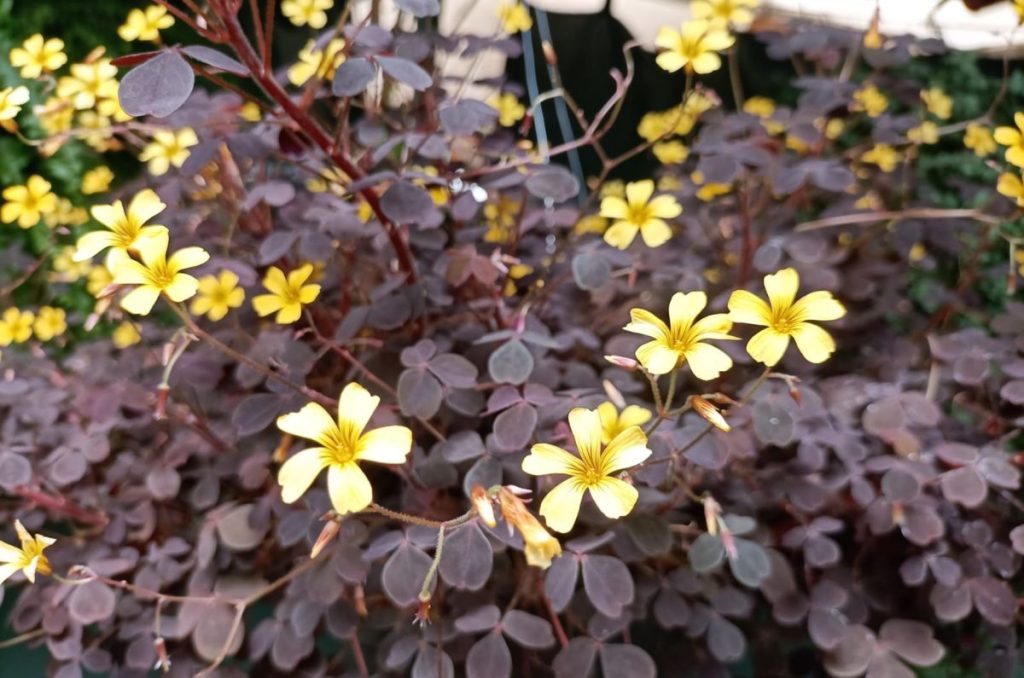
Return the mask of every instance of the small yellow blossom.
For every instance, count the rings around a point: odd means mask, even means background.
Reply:
[[[715,101],[699,92],[694,92],[689,96],[684,104],[659,112],[650,112],[645,114],[638,125],[637,132],[644,140],[654,143],[673,135],[683,136],[690,133],[702,114],[716,105]]]
[[[771,98],[760,96],[755,96],[746,100],[743,105],[743,111],[762,119],[770,117],[775,111],[775,103]]]
[[[600,416],[596,410],[577,408],[568,413],[569,425],[575,440],[578,456],[551,444],[539,443],[532,446],[531,453],[522,461],[522,469],[530,475],[539,476],[555,474],[570,476],[547,493],[538,510],[552,530],[564,533],[571,531],[576,521],[584,493],[588,491],[602,513],[610,519],[621,518],[631,512],[638,498],[638,492],[632,485],[614,476],[619,472],[642,463],[651,455],[646,436],[638,426],[631,426],[620,433],[606,445],[602,445],[602,428]]]
[[[650,420],[653,416],[650,410],[637,405],[628,405],[620,412],[614,403],[607,401],[597,407],[597,411],[601,421],[602,431],[602,443],[607,444],[621,433],[632,426],[642,426]]]
[[[963,141],[966,148],[973,150],[978,157],[985,157],[989,155],[997,149],[997,145],[991,131],[988,127],[975,123],[967,125]]]
[[[332,79],[337,68],[345,59],[344,51],[346,43],[342,38],[331,39],[324,49],[319,49],[314,40],[309,40],[298,54],[298,61],[289,68],[287,73],[289,81],[296,86],[301,86],[315,76],[320,80]]]
[[[24,343],[32,337],[33,331],[34,314],[29,311],[22,311],[16,308],[7,308],[0,318],[0,346],[7,346],[13,343]]]
[[[117,30],[119,37],[128,42],[139,41],[158,42],[160,38],[159,31],[173,26],[174,19],[163,5],[150,5],[144,10],[136,8],[130,11],[125,22]]]
[[[506,92],[495,96],[488,100],[489,104],[498,111],[500,125],[507,127],[513,126],[523,118],[526,113],[526,109],[517,96],[511,93]]]
[[[509,266],[507,278],[503,292],[505,296],[510,297],[515,295],[517,291],[515,281],[519,280],[534,273],[534,268],[528,264],[518,263]]]
[[[907,136],[908,140],[916,144],[932,144],[937,143],[939,136],[938,126],[933,121],[924,121],[919,125],[907,131]]]
[[[884,143],[876,143],[871,149],[863,153],[860,158],[862,162],[867,163],[874,164],[880,168],[882,172],[888,173],[893,171],[898,166],[900,159],[900,155],[891,145]]]
[[[2,195],[5,202],[0,210],[0,220],[10,223],[16,222],[19,227],[27,229],[39,223],[42,218],[56,210],[57,206],[57,196],[51,192],[51,184],[39,175],[31,175],[24,185],[9,186],[3,190]]]
[[[87,275],[86,289],[94,297],[99,298],[108,287],[113,284],[113,276],[109,269],[104,265],[97,265],[91,267]]]
[[[394,425],[364,431],[379,403],[379,396],[373,396],[362,386],[354,382],[347,385],[339,396],[337,421],[318,403],[309,403],[297,412],[286,414],[277,419],[277,428],[288,434],[314,441],[317,446],[305,449],[292,456],[281,466],[278,476],[283,501],[288,504],[295,503],[305,492],[326,467],[328,491],[334,511],[342,515],[361,511],[371,504],[373,495],[369,480],[357,462],[370,461],[383,464],[402,465],[412,448],[412,433],[406,426]]]
[[[621,198],[625,198],[625,182],[617,179],[612,179],[603,183],[599,192],[599,197],[602,199],[609,196]]]
[[[656,187],[652,179],[627,183],[625,191],[627,198],[607,197],[602,200],[600,208],[600,215],[613,220],[611,227],[604,233],[604,239],[609,245],[624,250],[628,248],[639,232],[646,246],[654,248],[661,246],[672,237],[671,227],[663,220],[677,217],[684,211],[675,198],[669,195],[661,195],[651,199]]]
[[[249,122],[260,122],[262,115],[259,105],[249,100],[240,107],[239,112],[240,117]]]
[[[71,102],[55,97],[50,97],[42,107],[36,107],[35,113],[44,131],[51,137],[67,131],[71,129],[73,122],[75,110]]]
[[[997,191],[1001,194],[1016,201],[1016,204],[1020,207],[1024,207],[1024,185],[1021,174],[1014,172],[1001,173],[998,179],[997,186]]]
[[[733,323],[728,314],[711,314],[697,321],[697,317],[707,305],[707,294],[699,292],[675,293],[669,303],[669,325],[665,324],[662,320],[647,310],[635,308],[630,311],[631,322],[624,327],[625,331],[643,335],[652,339],[637,349],[636,358],[650,374],[660,375],[669,373],[685,363],[689,364],[691,372],[699,379],[707,381],[715,379],[732,367],[732,360],[725,352],[707,342],[711,340],[733,340],[738,338],[729,334]]]
[[[106,153],[120,148],[120,143],[114,136],[111,126],[111,121],[108,117],[101,115],[94,110],[80,112],[78,119],[78,126],[82,131],[78,136],[87,144],[99,153]]]
[[[46,306],[40,308],[34,322],[33,328],[36,338],[45,342],[63,334],[67,329],[65,309]]]
[[[873,84],[869,84],[853,93],[854,104],[850,108],[854,111],[864,111],[868,116],[873,118],[881,115],[888,108],[888,98]]]
[[[52,568],[47,558],[43,553],[45,549],[55,543],[55,539],[37,534],[33,536],[27,531],[19,520],[15,520],[14,526],[21,546],[13,546],[0,540],[0,584],[2,584],[20,569],[28,581],[34,584],[36,574],[48,575],[52,573]]]
[[[764,282],[769,304],[746,290],[733,291],[728,303],[731,318],[734,322],[764,326],[747,344],[747,351],[753,359],[770,367],[779,363],[792,338],[805,359],[813,363],[821,363],[827,360],[836,349],[834,340],[825,330],[809,321],[831,321],[843,317],[847,310],[829,291],[814,291],[796,300],[800,277],[795,269],[788,268],[766,276]]]
[[[29,101],[30,95],[28,88],[23,86],[0,88],[0,126],[12,132],[17,129],[16,124],[14,120],[20,112],[23,105]]]
[[[284,0],[281,4],[282,13],[287,17],[292,24],[299,27],[307,25],[314,29],[321,29],[327,24],[327,16],[326,11],[333,7],[333,0]]]
[[[111,336],[112,342],[116,348],[123,349],[135,344],[141,340],[141,335],[135,324],[129,321],[124,321],[115,328]]]
[[[691,180],[697,188],[695,194],[697,198],[704,202],[708,202],[720,196],[725,195],[731,192],[732,188],[730,184],[716,183],[706,183],[703,174],[698,171],[693,171],[690,176]]]
[[[824,129],[826,137],[831,140],[837,139],[843,132],[845,128],[845,122],[840,118],[830,118],[825,124]]]
[[[245,293],[243,289],[238,286],[239,278],[235,273],[229,270],[222,270],[218,276],[209,275],[199,279],[198,293],[191,305],[191,312],[197,315],[206,315],[212,321],[218,321],[224,318],[230,309],[240,307],[244,301]]]
[[[680,32],[666,26],[660,29],[656,37],[655,44],[664,50],[657,55],[656,62],[661,68],[669,72],[676,72],[681,69],[698,74],[707,74],[719,69],[721,65],[721,59],[717,52],[727,49],[733,45],[735,39],[721,26],[699,18],[682,24]]]
[[[51,267],[54,273],[51,279],[56,282],[72,283],[77,281],[88,274],[91,268],[91,264],[84,262],[78,262],[73,259],[75,248],[72,246],[68,246],[61,249],[53,258]]]
[[[101,193],[108,191],[114,178],[113,172],[106,165],[102,165],[87,171],[82,177],[81,188],[82,193],[86,195]]]
[[[64,41],[58,38],[45,39],[42,35],[37,33],[26,39],[20,47],[10,49],[9,59],[12,67],[19,68],[21,77],[27,79],[37,79],[44,73],[49,73],[58,69],[67,62],[67,56],[63,53]]]
[[[55,209],[49,214],[44,217],[44,222],[49,226],[53,228],[60,226],[78,226],[84,224],[88,219],[88,213],[85,208],[76,206],[67,198],[59,197]]]
[[[113,271],[113,283],[120,285],[136,285],[134,289],[122,298],[120,304],[123,309],[136,315],[147,315],[163,293],[173,302],[182,302],[194,296],[198,288],[198,279],[181,271],[201,265],[209,260],[209,253],[199,247],[186,247],[167,256],[168,240],[164,234],[159,236],[145,239],[137,244],[142,262],[127,258],[119,259]]]
[[[70,68],[70,75],[59,78],[56,93],[58,97],[72,101],[74,108],[82,110],[94,107],[99,99],[116,98],[118,86],[116,78],[117,70],[109,58],[104,58],[91,63],[81,63],[73,64]]]
[[[186,127],[177,131],[167,130],[159,130],[154,133],[152,140],[142,151],[139,157],[140,161],[145,162],[150,173],[154,176],[162,176],[172,167],[180,168],[190,155],[189,148],[198,144],[198,139],[193,129]]]
[[[517,33],[528,30],[532,27],[532,19],[530,15],[529,10],[522,2],[506,2],[501,3],[497,9],[497,13],[503,32],[509,34]]]
[[[935,87],[921,91],[920,96],[929,113],[942,120],[948,119],[952,116],[953,106],[953,100],[940,88]]]
[[[313,302],[319,295],[322,286],[315,284],[305,284],[315,269],[312,264],[307,263],[285,275],[282,270],[274,266],[269,268],[263,280],[263,285],[270,293],[255,296],[252,301],[253,306],[259,316],[263,317],[276,313],[275,322],[281,324],[291,324],[298,320],[301,315],[302,306]]]
[[[761,0],[692,0],[690,7],[693,17],[731,26],[741,30],[749,26],[754,17],[753,9],[757,7]]]
[[[923,243],[919,242],[915,242],[908,252],[908,258],[912,263],[917,263],[923,260],[927,255],[927,249]]]
[[[145,241],[157,238],[167,239],[168,232],[165,226],[156,224],[145,225],[147,221],[163,211],[166,206],[152,189],[144,189],[133,197],[126,210],[121,200],[109,205],[96,205],[91,208],[91,213],[94,219],[107,228],[85,234],[77,241],[75,257],[75,261],[86,261],[107,248],[111,249],[106,262],[112,268],[116,260],[127,257],[129,253],[137,251]]]
[[[652,148],[652,152],[661,164],[678,164],[684,162],[687,158],[689,154],[689,148],[679,140],[672,140],[655,143]]]
[[[518,235],[518,221],[523,202],[505,194],[499,194],[496,200],[487,203],[484,207],[484,216],[489,228],[484,235],[484,241],[489,243],[504,244],[511,244]]]
[[[1001,145],[1006,146],[1005,159],[1012,164],[1018,167],[1024,167],[1024,112],[1018,112],[1013,116],[1016,127],[1002,126],[996,128],[994,134],[995,141]]]
[[[552,560],[562,553],[561,545],[528,510],[522,500],[506,487],[501,487],[498,492],[498,502],[503,517],[507,524],[520,532],[524,542],[524,552],[528,565],[546,569],[551,565]]]
[[[599,215],[589,215],[581,218],[575,225],[573,229],[575,233],[580,235],[590,233],[601,235],[607,230],[609,223],[607,219]]]

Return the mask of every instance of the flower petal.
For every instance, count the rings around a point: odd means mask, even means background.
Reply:
[[[104,249],[112,245],[114,236],[111,231],[103,230],[88,233],[82,236],[77,242],[73,258],[75,262],[87,261]]]
[[[680,354],[661,340],[655,340],[642,345],[636,351],[636,358],[647,371],[655,375],[668,374],[679,364]]]
[[[299,301],[303,304],[308,304],[314,301],[318,296],[321,290],[321,286],[317,284],[303,285],[299,291]]]
[[[259,316],[264,317],[273,314],[282,308],[284,304],[282,299],[278,296],[271,294],[256,295],[252,300],[253,307]]]
[[[322,445],[328,446],[334,444],[338,431],[338,426],[324,407],[317,403],[308,403],[298,411],[278,416],[276,423],[280,430],[289,434],[318,442]]]
[[[625,220],[616,222],[605,231],[603,238],[607,244],[621,250],[627,249],[633,242],[640,228],[635,223]]]
[[[15,562],[22,558],[23,552],[18,548],[0,540],[0,563],[6,563]]]
[[[647,446],[647,437],[638,426],[630,426],[617,435],[607,446],[603,453],[601,469],[606,476],[621,470],[635,466],[646,460],[653,453]]]
[[[676,292],[670,300],[669,309],[669,319],[673,334],[681,334],[691,326],[699,313],[707,306],[707,295],[699,290],[694,292],[686,293]]]
[[[609,196],[602,199],[600,206],[600,216],[606,217],[612,219],[627,219],[630,212],[628,205],[623,199],[615,196]]]
[[[281,269],[275,266],[271,266],[266,272],[262,283],[267,290],[276,295],[280,296],[284,296],[288,290],[288,284],[287,279]]]
[[[19,565],[13,564],[6,564],[4,565],[0,565],[0,584],[2,584],[20,569]]]
[[[686,360],[692,373],[701,380],[708,381],[718,378],[721,374],[732,367],[733,361],[726,353],[717,347],[707,343],[698,342],[686,354]]]
[[[799,350],[806,360],[816,364],[825,362],[837,348],[830,334],[819,326],[809,323],[802,323],[793,331],[792,336],[796,343]]]
[[[539,513],[545,520],[549,528],[557,532],[564,533],[571,531],[576,521],[584,492],[584,486],[575,479],[571,478],[555,486],[545,497],[541,503]]]
[[[278,473],[278,482],[282,489],[281,495],[283,502],[289,504],[298,500],[309,488],[323,469],[328,465],[328,451],[321,447],[314,447],[305,449],[292,456],[283,463]]]
[[[747,351],[754,360],[771,367],[779,363],[789,343],[789,335],[781,334],[770,328],[766,328],[753,336],[747,344]]]
[[[671,239],[672,235],[671,227],[661,219],[653,218],[647,220],[640,228],[640,233],[645,245],[651,248],[655,248],[661,246]]]
[[[372,487],[366,475],[355,462],[351,462],[340,465],[331,465],[328,469],[328,492],[335,511],[342,515],[362,511],[372,502]]]
[[[200,247],[187,247],[174,252],[168,260],[168,266],[173,270],[179,271],[185,269],[192,268],[206,263],[210,258],[209,252]]]
[[[641,206],[646,205],[653,194],[655,189],[655,184],[653,180],[646,179],[641,181],[627,183],[625,188],[626,200],[630,206]]]
[[[771,309],[763,300],[746,290],[737,290],[731,293],[728,303],[729,315],[733,322],[767,326],[771,318]]]
[[[592,468],[597,468],[601,453],[601,424],[600,417],[596,411],[583,408],[575,408],[569,412],[568,419],[569,425],[576,443],[579,455],[585,464]]]
[[[302,307],[300,303],[293,303],[283,304],[275,317],[275,323],[286,325],[296,322],[301,316]]]
[[[360,437],[357,445],[356,458],[383,464],[403,464],[411,450],[412,444],[412,433],[409,428],[399,425],[392,425],[378,428],[367,432]]]
[[[121,299],[120,306],[125,310],[131,313],[139,315],[147,315],[152,309],[161,294],[157,288],[146,285],[138,287],[130,292]]]
[[[739,338],[729,334],[732,328],[733,320],[729,314],[711,314],[697,321],[691,328],[691,335],[698,340],[708,339],[731,340],[735,340]]]
[[[128,208],[128,213],[137,224],[143,224],[164,210],[166,206],[152,189],[145,189],[133,197]]]
[[[646,408],[636,405],[629,405],[619,414],[618,421],[619,425],[624,428],[632,426],[640,426],[648,422],[652,417],[651,411]]]
[[[638,492],[635,487],[617,478],[605,477],[597,484],[589,488],[590,493],[600,511],[610,519],[617,519],[629,514],[637,502]]]
[[[793,304],[799,285],[799,276],[796,270],[792,268],[787,268],[764,277],[764,284],[772,309],[787,309]]]
[[[530,475],[539,476],[555,474],[572,475],[577,472],[580,467],[580,460],[569,452],[554,445],[543,443],[532,445],[530,454],[525,457],[522,462],[522,470]]]
[[[288,274],[287,281],[290,286],[297,288],[301,287],[309,278],[313,271],[313,265],[308,263],[292,271]]]
[[[649,213],[654,217],[662,219],[671,219],[677,217],[683,212],[683,208],[673,196],[669,195],[659,195],[651,200],[648,205]]]
[[[829,321],[838,319],[846,315],[846,310],[842,303],[835,299],[830,291],[817,291],[808,294],[796,301],[792,309],[793,313],[802,320],[821,321]]]
[[[660,319],[652,313],[644,309],[636,308],[630,310],[631,321],[623,329],[628,332],[636,333],[656,339],[667,339],[670,333],[667,325]]]
[[[184,274],[177,274],[164,291],[169,298],[175,302],[180,302],[189,299],[195,295],[198,287],[198,282],[196,278],[190,275]]]
[[[356,439],[360,436],[380,402],[380,397],[371,395],[362,385],[352,381],[344,389],[339,397],[338,412],[338,418],[339,426],[343,432],[348,431]]]

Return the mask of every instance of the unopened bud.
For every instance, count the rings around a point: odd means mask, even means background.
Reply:
[[[605,392],[612,403],[621,410],[627,405],[621,393],[611,381],[606,379],[601,382]]]
[[[474,485],[471,489],[471,502],[476,512],[482,521],[489,527],[493,528],[496,524],[496,520],[491,499],[488,495],[487,491],[481,485]]]
[[[638,367],[638,362],[634,359],[623,356],[611,355],[605,355],[605,360],[614,365],[634,372]]]
[[[731,560],[735,560],[738,555],[737,545],[732,533],[727,530],[721,530],[721,537],[727,556]]]
[[[292,441],[292,436],[289,434],[284,434],[279,445],[274,451],[272,455],[272,459],[274,462],[279,464],[284,462],[288,456]]]
[[[311,550],[310,559],[316,559],[327,545],[335,539],[339,533],[341,525],[339,520],[329,519],[324,525],[320,533]]]
[[[542,51],[547,63],[552,66],[557,66],[558,62],[557,55],[551,43],[547,41],[542,41]]]
[[[168,384],[160,384],[157,389],[157,396],[154,414],[154,419],[161,420],[166,417],[166,408],[168,400],[170,388]]]
[[[708,496],[703,499],[703,505],[705,516],[705,520],[708,533],[713,536],[718,534],[718,517],[720,510],[719,505],[712,497]]]
[[[731,428],[719,409],[702,396],[691,396],[691,405],[696,413],[713,426],[723,431],[728,432]]]
[[[414,623],[422,627],[430,624],[431,603],[429,594],[425,596],[420,595],[417,610],[414,617]]]
[[[164,638],[158,636],[154,641],[154,647],[157,659],[153,668],[155,670],[159,669],[166,673],[171,669],[171,661],[167,652],[166,643]]]

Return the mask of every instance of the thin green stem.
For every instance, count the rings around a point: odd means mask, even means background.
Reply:
[[[447,527],[443,525],[439,528],[434,557],[432,562],[426,574],[418,597],[420,601],[429,601],[431,597],[431,591],[434,580],[442,558],[446,532]]]
[[[736,110],[741,110],[744,103],[744,96],[739,65],[739,45],[737,41],[729,50],[726,56],[728,63],[729,78]]]

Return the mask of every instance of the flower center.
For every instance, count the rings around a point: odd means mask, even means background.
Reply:
[[[155,287],[162,290],[165,289],[171,285],[177,273],[169,267],[166,262],[158,262],[148,269],[150,283]]]
[[[628,220],[631,223],[640,226],[644,224],[652,218],[651,211],[647,203],[640,205],[629,205]]]
[[[780,334],[792,334],[802,322],[802,320],[797,313],[794,313],[792,307],[777,310],[773,310],[770,328]]]
[[[327,443],[325,447],[328,451],[330,458],[332,464],[341,465],[351,462],[356,458],[356,445],[357,441],[353,440],[341,430],[334,430],[329,433]]]

